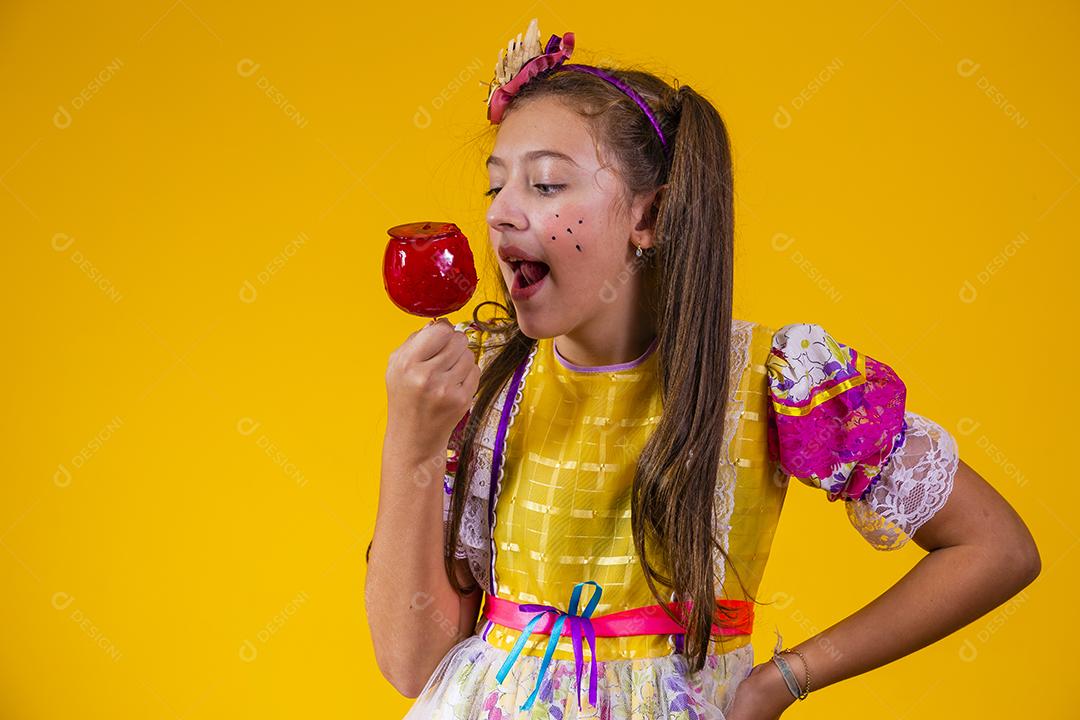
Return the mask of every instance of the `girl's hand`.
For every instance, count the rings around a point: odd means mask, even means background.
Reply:
[[[726,720],[777,720],[781,715],[795,700],[784,682],[779,670],[771,660],[755,666],[748,677],[743,680],[736,688],[732,707],[726,715]]]
[[[408,439],[422,456],[444,450],[454,428],[470,408],[479,383],[480,371],[465,333],[456,331],[445,318],[413,332],[390,356],[386,376],[388,399],[388,428]]]

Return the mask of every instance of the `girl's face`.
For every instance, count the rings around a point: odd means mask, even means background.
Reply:
[[[487,214],[490,239],[508,289],[518,283],[514,266],[503,255],[530,256],[546,263],[550,270],[529,297],[513,298],[519,326],[531,338],[552,337],[613,322],[621,326],[636,309],[641,287],[640,261],[635,256],[635,242],[648,249],[652,233],[633,230],[645,203],[634,202],[625,207],[620,204],[626,190],[614,167],[605,167],[583,118],[551,96],[530,100],[507,114],[500,126],[493,151],[487,163],[491,201]]]

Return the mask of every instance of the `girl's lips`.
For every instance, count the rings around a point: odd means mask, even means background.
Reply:
[[[508,262],[513,262],[511,259],[527,260],[537,262],[543,262],[538,258],[534,257],[515,245],[508,245],[498,249],[498,254],[501,259]]]

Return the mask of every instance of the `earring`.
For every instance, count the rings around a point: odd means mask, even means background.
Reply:
[[[642,248],[639,244],[637,247],[636,245],[636,250],[635,254],[637,258],[641,258],[643,254],[643,252]]]

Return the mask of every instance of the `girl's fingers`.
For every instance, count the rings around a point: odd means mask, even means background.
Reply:
[[[415,359],[420,362],[429,360],[443,350],[456,333],[450,323],[441,317],[437,322],[430,323],[419,330],[415,339],[416,349]]]
[[[448,361],[444,368],[445,372],[452,373],[460,369],[461,364],[468,364],[469,360],[474,357],[469,347],[467,342],[464,342],[459,352],[447,351]]]

